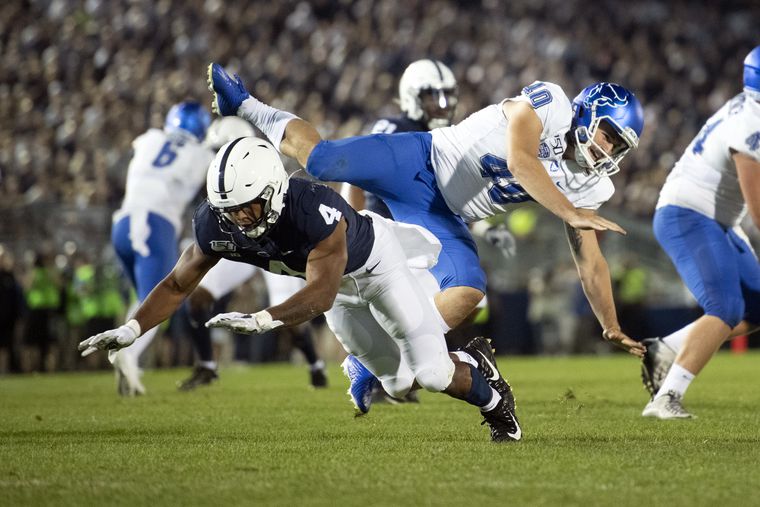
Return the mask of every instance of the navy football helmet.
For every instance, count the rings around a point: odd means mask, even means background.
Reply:
[[[760,100],[760,46],[757,46],[748,54],[744,60],[744,71],[743,76],[744,92],[750,97],[755,100]]]
[[[571,131],[575,145],[575,159],[580,166],[602,175],[610,175],[619,171],[619,163],[630,150],[637,147],[643,129],[644,119],[643,109],[637,98],[627,89],[617,84],[604,82],[599,82],[584,88],[572,102],[573,112]],[[612,153],[607,154],[594,142],[594,137],[602,122],[610,126],[623,142],[617,143]]]
[[[177,104],[172,107],[167,115],[164,126],[164,130],[168,133],[186,133],[192,135],[199,142],[203,141],[207,130],[211,122],[211,118],[209,112],[197,102],[183,102]]]

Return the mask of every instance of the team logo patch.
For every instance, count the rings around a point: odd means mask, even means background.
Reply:
[[[235,252],[237,248],[233,241],[219,240],[215,240],[210,242],[210,246],[213,251],[218,252]]]
[[[546,143],[541,143],[539,147],[539,151],[538,156],[540,158],[548,158],[550,153],[549,148]]]
[[[746,139],[745,141],[751,151],[757,151],[760,146],[760,132],[755,132]]]

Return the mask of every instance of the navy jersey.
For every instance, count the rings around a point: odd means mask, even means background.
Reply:
[[[256,239],[248,238],[234,226],[230,227],[232,233],[223,231],[220,227],[217,216],[205,201],[198,206],[192,221],[197,244],[206,255],[252,264],[272,273],[292,275],[304,277],[307,259],[311,250],[333,232],[343,217],[347,223],[347,243],[348,259],[344,274],[363,267],[375,242],[371,218],[359,214],[338,194],[330,188],[304,179],[291,178],[284,202],[282,213],[278,220],[264,236]]]
[[[427,125],[420,120],[413,120],[404,116],[389,118],[382,118],[376,121],[370,130],[370,134],[388,134],[406,132],[421,132],[428,131]],[[369,192],[365,192],[365,207],[370,210],[378,214],[387,218],[393,218],[391,213],[385,204],[380,198]]]

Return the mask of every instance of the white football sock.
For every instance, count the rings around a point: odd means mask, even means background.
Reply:
[[[681,348],[690,331],[694,326],[696,322],[692,322],[692,323],[678,330],[663,338],[662,341],[672,349],[677,353]]]
[[[214,361],[198,361],[198,366],[211,370],[216,370],[217,368],[217,363]]]
[[[466,352],[462,351],[454,351],[453,353],[460,361],[471,365],[477,369],[478,368],[478,364],[476,360]]]
[[[237,115],[253,124],[263,132],[278,152],[280,152],[280,145],[283,138],[287,124],[292,120],[299,118],[291,113],[277,109],[266,104],[251,96],[247,99],[243,101],[237,111]]]
[[[501,396],[492,386],[492,397],[488,404],[482,407],[481,408],[481,412],[487,412],[493,410],[498,404],[501,400]]]
[[[683,397],[688,387],[695,377],[696,376],[676,363],[674,363],[671,367],[660,389],[655,396],[655,399],[665,395],[670,391],[675,392],[679,397]]]

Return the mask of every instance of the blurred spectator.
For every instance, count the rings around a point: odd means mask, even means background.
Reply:
[[[0,372],[8,371],[12,373],[17,373],[21,371],[20,358],[18,347],[17,331],[19,320],[24,308],[23,291],[14,272],[14,260],[12,255],[4,246],[0,244]]]
[[[25,290],[26,305],[28,309],[24,334],[24,341],[30,352],[30,357],[36,357],[37,361],[36,371],[46,371],[53,368],[49,364],[54,361],[52,352],[58,342],[56,319],[61,306],[61,289],[60,280],[48,254],[38,252],[34,255],[33,266],[29,274]]]

